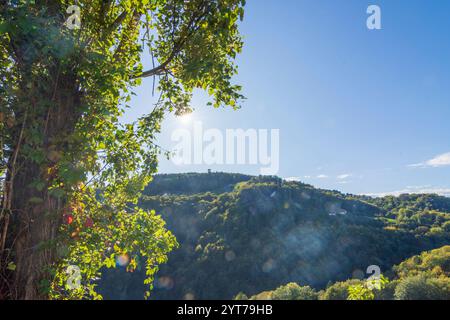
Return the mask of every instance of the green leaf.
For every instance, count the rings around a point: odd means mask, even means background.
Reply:
[[[9,262],[7,266],[7,269],[11,271],[15,271],[16,270],[16,266],[13,262]]]

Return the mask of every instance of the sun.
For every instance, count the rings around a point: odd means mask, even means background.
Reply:
[[[187,113],[183,115],[178,117],[179,121],[184,124],[187,124],[191,122],[192,120],[192,113]]]

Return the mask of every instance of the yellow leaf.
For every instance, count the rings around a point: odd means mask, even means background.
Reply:
[[[13,262],[9,262],[7,268],[7,269],[11,271],[15,271],[16,270],[16,266]]]

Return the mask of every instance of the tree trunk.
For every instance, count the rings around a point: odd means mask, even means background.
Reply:
[[[4,248],[1,263],[12,261],[16,269],[8,271],[6,284],[7,288],[0,291],[4,296],[6,290],[8,299],[47,299],[48,295],[43,288],[47,287],[52,279],[50,269],[57,262],[56,249],[51,240],[55,240],[62,222],[62,212],[66,203],[66,199],[53,197],[49,193],[47,188],[55,177],[48,174],[49,169],[57,169],[59,159],[49,155],[49,150],[55,155],[61,155],[68,151],[67,143],[65,138],[72,134],[76,123],[79,118],[80,94],[76,84],[75,77],[67,77],[63,79],[59,78],[59,87],[48,91],[46,101],[51,101],[50,109],[46,108],[42,114],[33,113],[35,101],[30,101],[31,106],[30,119],[25,121],[39,124],[39,131],[43,132],[42,147],[47,156],[43,164],[32,161],[29,156],[22,154],[23,146],[27,144],[30,137],[30,129],[27,123],[16,125],[21,133],[17,135],[16,156],[12,155],[8,168],[6,190],[3,200],[3,207],[9,207],[2,226],[2,236],[6,236],[3,243],[0,237],[0,243]],[[45,182],[45,187],[40,191],[30,186],[38,179]]]
[[[46,280],[50,282],[49,268],[55,259],[54,248],[48,245],[51,240],[55,239],[60,222],[54,215],[47,213],[59,212],[58,200],[52,198],[43,192],[38,194],[32,189],[28,187],[34,178],[40,176],[40,169],[32,164],[25,164],[25,167],[17,175],[15,179],[12,203],[11,230],[8,239],[11,240],[13,257],[16,268],[13,274],[11,298],[16,299],[45,299],[46,295],[42,288]],[[43,203],[36,203],[30,204],[29,199],[43,199]]]

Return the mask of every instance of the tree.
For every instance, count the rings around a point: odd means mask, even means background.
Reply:
[[[278,288],[272,292],[271,297],[272,300],[318,300],[318,293],[313,289],[309,286],[301,286],[296,283],[289,283],[286,285]]]
[[[201,88],[208,92],[215,107],[225,105],[237,108],[241,98],[240,87],[232,84],[231,79],[237,70],[234,59],[243,47],[237,24],[243,15],[245,0],[77,0],[80,16],[67,0],[0,0],[0,176],[3,181],[0,217],[0,235],[1,297],[13,299],[81,298],[87,295],[97,297],[93,280],[98,277],[101,266],[114,267],[117,257],[127,261],[131,271],[142,258],[147,266],[147,284],[151,282],[158,265],[167,259],[166,255],[176,244],[174,237],[164,229],[164,222],[153,212],[144,212],[133,207],[141,191],[156,170],[157,155],[162,152],[155,141],[163,116],[170,111],[178,115],[190,111],[190,102],[194,88]],[[152,111],[130,124],[122,124],[117,120],[128,106],[133,90],[146,77],[152,77],[160,97]],[[66,272],[69,265],[77,265],[81,274],[82,286],[72,290],[65,285],[69,276]],[[152,68],[145,71],[140,59],[147,53],[151,58]]]
[[[353,286],[357,286],[362,285],[362,281],[358,279],[352,279],[342,282],[337,282],[329,286],[324,290],[320,296],[320,300],[347,300],[348,294],[348,289]]]
[[[248,296],[244,293],[243,292],[239,292],[233,299],[234,300],[248,300]]]
[[[386,285],[390,282],[385,276],[381,275],[379,277],[365,280],[364,282],[349,286],[347,290],[348,294],[347,300],[374,300],[377,296],[381,296],[382,291],[386,288]]]
[[[364,282],[349,286],[348,289],[348,295],[347,300],[374,300],[376,297],[376,295],[380,296],[380,294],[385,288],[389,281],[387,278],[380,274],[379,278],[368,279]]]
[[[394,296],[396,300],[446,300],[450,299],[450,278],[442,276],[440,277],[435,277],[426,273],[422,273],[401,279],[395,290]]]

